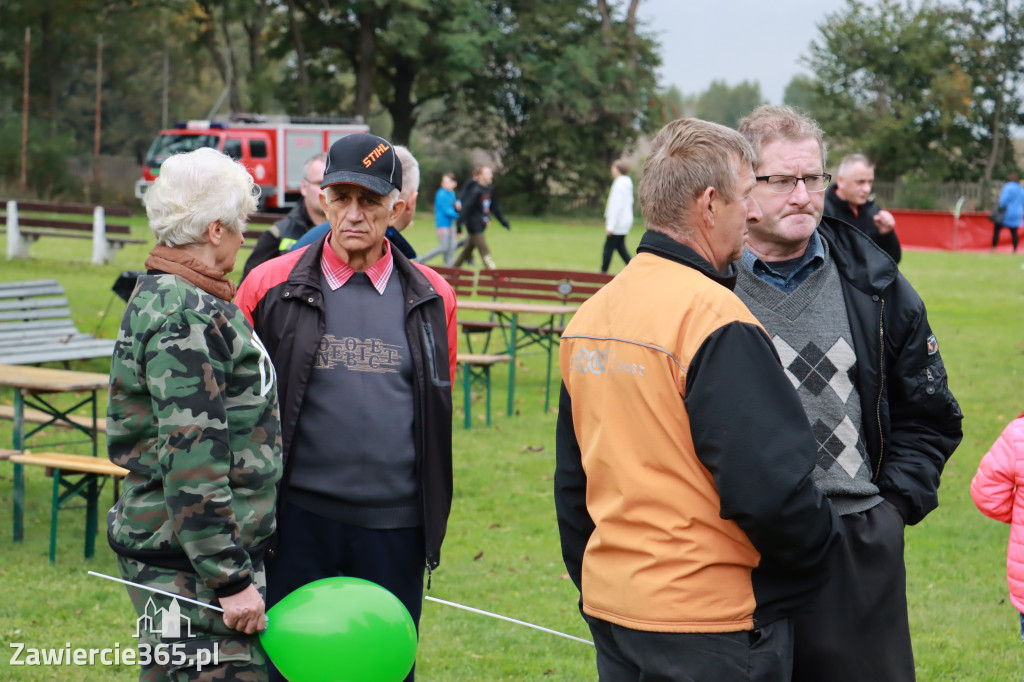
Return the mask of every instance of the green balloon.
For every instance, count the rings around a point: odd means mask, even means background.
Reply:
[[[279,671],[291,682],[397,682],[405,678],[416,660],[417,634],[411,616],[399,599],[382,587],[369,581],[347,577],[333,577],[319,580],[300,587],[272,607],[267,613],[268,625],[259,637],[264,649]]]

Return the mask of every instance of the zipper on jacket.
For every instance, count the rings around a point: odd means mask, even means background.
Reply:
[[[426,563],[427,577],[427,582],[426,589],[429,590],[431,586],[432,573],[432,569],[429,559]]]
[[[885,444],[884,435],[881,422],[881,408],[883,396],[885,392],[886,378],[884,370],[884,357],[885,353],[884,338],[884,300],[880,296],[879,328],[879,391],[876,404],[876,425],[878,430],[879,440],[879,455],[877,467],[873,478],[873,482],[877,482],[880,472],[885,452]]]
[[[429,369],[431,381],[435,387],[450,388],[450,380],[442,380],[439,375],[437,364],[437,351],[432,326],[429,322],[421,322],[422,330],[423,340],[430,367]]]

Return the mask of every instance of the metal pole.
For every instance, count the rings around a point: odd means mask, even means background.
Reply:
[[[165,39],[163,50],[162,98],[162,107],[161,130],[166,129],[168,125],[169,81],[169,47],[166,39]]]
[[[25,33],[25,60],[23,94],[23,116],[22,139],[21,162],[21,174],[20,183],[22,192],[27,192],[27,157],[28,135],[29,90],[30,56],[30,28],[26,26]]]
[[[97,39],[97,65],[95,119],[94,148],[93,173],[93,188],[98,192],[100,184],[99,158],[101,141],[102,81],[103,36],[100,34]]]

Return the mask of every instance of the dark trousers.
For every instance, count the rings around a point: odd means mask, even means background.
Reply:
[[[278,517],[279,542],[274,558],[266,560],[268,609],[300,586],[325,577],[346,576],[372,581],[390,591],[405,605],[418,629],[423,597],[423,577],[426,563],[424,537],[422,527],[383,530],[361,528],[323,517],[293,505],[285,504]],[[285,679],[272,667],[271,680],[281,681]],[[414,679],[412,671],[406,679],[410,682]]]
[[[754,631],[722,633],[662,633],[633,630],[591,617],[587,618],[597,651],[597,666],[600,682],[789,682],[792,669],[793,632],[791,622],[785,619],[768,624]]]
[[[623,261],[628,264],[631,258],[625,245],[625,235],[618,235],[610,234],[606,236],[603,251],[601,272],[605,273],[609,270],[613,252],[618,252]]]
[[[812,611],[795,616],[794,682],[862,682],[869,680],[892,682],[911,682],[916,679],[908,619],[904,555],[904,522],[898,510],[886,501],[866,511],[842,516],[844,527],[840,552],[834,560],[830,579],[819,596]]]
[[[1017,252],[1018,242],[1018,227],[1013,227],[1001,225],[995,225],[994,230],[992,244],[993,250],[997,245],[1000,232],[1004,227],[1010,232],[1013,252]]]

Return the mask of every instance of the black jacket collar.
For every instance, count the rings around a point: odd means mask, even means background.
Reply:
[[[898,266],[874,241],[859,230],[836,218],[824,217],[817,229],[819,233],[828,243],[830,256],[834,259],[841,275],[854,286],[868,293],[878,293],[890,286],[898,275]]]
[[[707,261],[690,248],[661,233],[648,230],[644,234],[637,248],[637,252],[647,252],[695,269],[714,281],[731,290],[735,289],[736,273],[734,263],[727,266],[725,273],[719,272]]]

